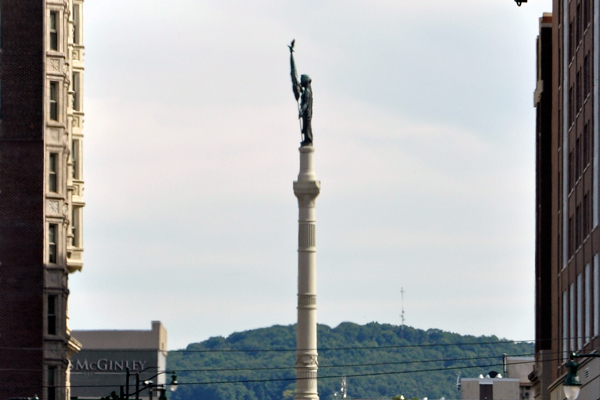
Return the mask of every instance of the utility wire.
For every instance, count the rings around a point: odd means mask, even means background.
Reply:
[[[462,366],[457,366],[453,367],[445,367],[414,370],[397,371],[364,373],[352,374],[334,375],[317,377],[317,380],[326,379],[341,378],[342,376],[351,377],[363,377],[372,376],[391,375],[411,373],[433,372],[440,371],[462,369],[467,367]],[[258,379],[248,380],[226,381],[191,382],[187,383],[177,383],[180,385],[198,385],[221,384],[249,383],[262,382],[289,381],[295,380],[314,379],[312,378],[298,378],[293,378]],[[499,365],[501,363],[492,363],[494,364],[489,364],[473,366],[468,368],[485,368]],[[529,363],[527,362],[521,362],[517,363],[511,363],[508,365],[522,364]]]
[[[488,359],[498,358],[503,355],[491,355],[493,356],[468,357],[449,359],[410,360],[406,361],[385,362],[377,363],[346,364],[334,365],[319,365],[318,369],[331,368],[365,367],[375,366],[397,365],[421,363],[444,362],[449,362],[466,361]],[[174,369],[177,373],[194,372],[219,372],[242,371],[269,371],[295,369],[295,366],[288,366],[284,367],[256,367],[236,368],[182,369]],[[20,369],[11,368],[7,369],[0,369],[0,371],[24,371],[35,372],[44,371],[41,369]],[[534,352],[527,354],[519,354],[507,355],[507,357],[527,357],[534,356]],[[152,372],[168,372],[173,371],[172,369],[161,371],[157,370]],[[115,372],[111,374],[123,374],[126,372]],[[473,368],[470,366],[463,366],[466,368]]]
[[[389,375],[398,375],[411,373],[435,372],[439,371],[476,368],[484,368],[497,366],[501,363],[497,362],[496,363],[476,365],[468,367],[462,366],[442,367],[424,369],[397,371],[362,373],[337,375],[319,376],[316,380],[334,379],[338,379],[343,376],[350,377],[363,377]],[[234,380],[220,381],[185,382],[178,382],[178,386],[208,385],[255,383],[279,382],[284,381],[292,381],[308,379],[315,379],[313,378],[302,378],[294,377],[292,378],[281,378],[259,379]],[[114,388],[116,385],[71,385],[70,388]],[[530,362],[527,361],[509,363],[508,365],[526,364]],[[20,389],[29,388],[35,386],[21,386]],[[67,386],[51,386],[56,388]],[[560,359],[552,359],[547,361],[552,361]]]
[[[319,365],[317,369],[332,368],[366,367],[376,366],[397,365],[421,363],[446,362],[468,361],[472,360],[491,359],[501,357],[496,355],[494,356],[471,357],[448,359],[415,360],[405,361],[373,363],[351,364],[329,365]],[[290,366],[288,367],[269,367],[247,368],[227,368],[205,369],[194,369],[188,370],[178,369],[176,373],[193,372],[218,372],[241,371],[245,371],[252,370],[256,371],[263,370],[280,370],[295,369],[295,366]],[[522,354],[518,355],[509,355],[506,357],[523,357],[532,356],[535,354]],[[471,368],[471,366],[463,366],[466,368]]]

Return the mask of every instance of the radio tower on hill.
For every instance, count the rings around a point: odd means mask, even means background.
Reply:
[[[405,321],[405,314],[403,302],[404,292],[403,286],[401,289],[401,331],[403,335],[403,333]]]

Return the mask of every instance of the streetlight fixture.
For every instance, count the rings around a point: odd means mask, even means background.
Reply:
[[[166,384],[156,384],[151,380],[147,380],[143,382],[144,386],[141,390],[149,389],[149,400],[153,400],[153,392],[159,393],[158,400],[167,400],[166,393]],[[177,388],[177,383],[175,371],[172,376],[171,382],[169,383],[171,392],[174,392]],[[157,376],[161,374],[159,373]]]
[[[570,361],[566,365],[568,372],[564,382],[563,383],[563,389],[567,400],[576,400],[580,392],[582,386],[577,372],[579,365],[573,358],[594,357],[599,358],[600,354],[596,353],[588,354],[581,354],[572,352],[570,356]]]
[[[139,372],[135,374],[136,376],[136,388],[135,392],[129,394],[129,370],[127,369],[128,376],[127,377],[127,387],[124,393],[122,385],[121,387],[121,399],[128,400],[130,396],[135,396],[135,399],[138,400],[140,392],[144,390],[149,389],[150,395],[150,399],[152,399],[152,391],[160,391],[159,400],[166,400],[166,384],[156,384],[151,380],[160,375],[169,373],[170,371],[165,371],[159,372],[151,377],[141,382],[144,386],[140,388]],[[175,371],[172,370],[171,381],[169,384],[170,390],[172,392],[176,391],[178,387],[177,376]]]
[[[515,0],[515,1],[517,5],[518,6],[520,7],[522,3],[527,3],[527,0]]]
[[[567,400],[576,400],[579,394],[581,389],[581,385],[579,377],[577,374],[577,372],[579,365],[576,361],[574,361],[575,354],[571,352],[571,357],[570,361],[566,364],[567,370],[568,368],[568,373],[563,384],[563,389]]]
[[[171,374],[170,390],[171,392],[175,392],[177,390],[178,386],[177,378],[176,373],[174,370],[172,376]]]

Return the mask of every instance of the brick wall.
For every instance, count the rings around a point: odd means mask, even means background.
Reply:
[[[44,320],[43,209],[44,145],[43,140],[44,75],[43,56],[44,45],[43,40],[44,2],[40,0],[2,0],[1,9],[0,98],[0,347],[0,400],[14,397],[39,395],[42,399],[43,359],[42,353]]]

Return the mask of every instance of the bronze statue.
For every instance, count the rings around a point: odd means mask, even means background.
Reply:
[[[313,100],[312,95],[311,80],[308,75],[301,75],[300,79],[300,83],[298,83],[298,76],[293,56],[295,40],[293,40],[289,46],[290,52],[291,75],[294,95],[299,105],[298,104],[299,114],[298,118],[302,120],[301,125],[301,131],[303,138],[301,145],[302,146],[312,145],[313,139],[311,124],[312,112],[312,106]]]

